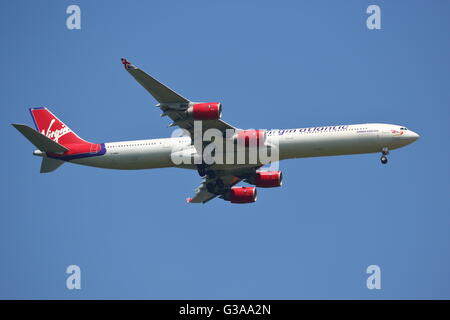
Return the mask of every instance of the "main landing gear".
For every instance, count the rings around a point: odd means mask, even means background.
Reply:
[[[206,175],[206,171],[207,167],[205,164],[199,164],[201,165],[197,165],[197,170],[200,177],[204,177]]]
[[[225,186],[223,180],[219,178],[218,177],[215,181],[207,183],[206,186],[207,191],[214,194],[223,194],[225,191]]]
[[[197,165],[197,170],[199,175],[202,177],[208,176],[210,178],[214,178],[216,177],[216,173],[212,170],[208,170],[208,165],[204,163]]]
[[[382,149],[382,155],[380,159],[381,163],[383,164],[387,164],[388,160],[387,156],[389,153],[388,147],[387,149],[386,147]]]

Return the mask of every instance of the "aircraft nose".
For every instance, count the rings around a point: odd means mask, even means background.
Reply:
[[[414,141],[415,141],[420,138],[420,135],[412,131],[410,133],[410,138]]]
[[[396,137],[400,140],[398,141],[402,141],[403,145],[406,145],[414,142],[421,137],[416,133],[414,131],[409,130],[401,132],[403,133]]]

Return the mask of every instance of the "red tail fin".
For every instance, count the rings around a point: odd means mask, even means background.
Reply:
[[[30,108],[30,111],[35,123],[37,130],[44,135],[56,142],[66,147],[77,144],[91,144],[84,140],[79,137],[67,126],[54,115],[46,108],[39,107],[37,108]]]

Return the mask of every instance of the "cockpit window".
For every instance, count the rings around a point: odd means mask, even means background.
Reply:
[[[400,130],[409,130],[405,127],[401,127]]]

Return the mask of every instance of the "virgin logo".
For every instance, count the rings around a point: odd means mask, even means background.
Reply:
[[[403,135],[404,133],[404,131],[391,130],[392,134],[399,136],[399,135]]]
[[[67,134],[72,132],[70,128],[66,127],[63,123],[61,129],[51,130],[52,125],[53,125],[56,120],[54,119],[52,119],[46,132],[45,129],[42,129],[41,133],[51,139],[56,142],[58,142],[59,138]]]

